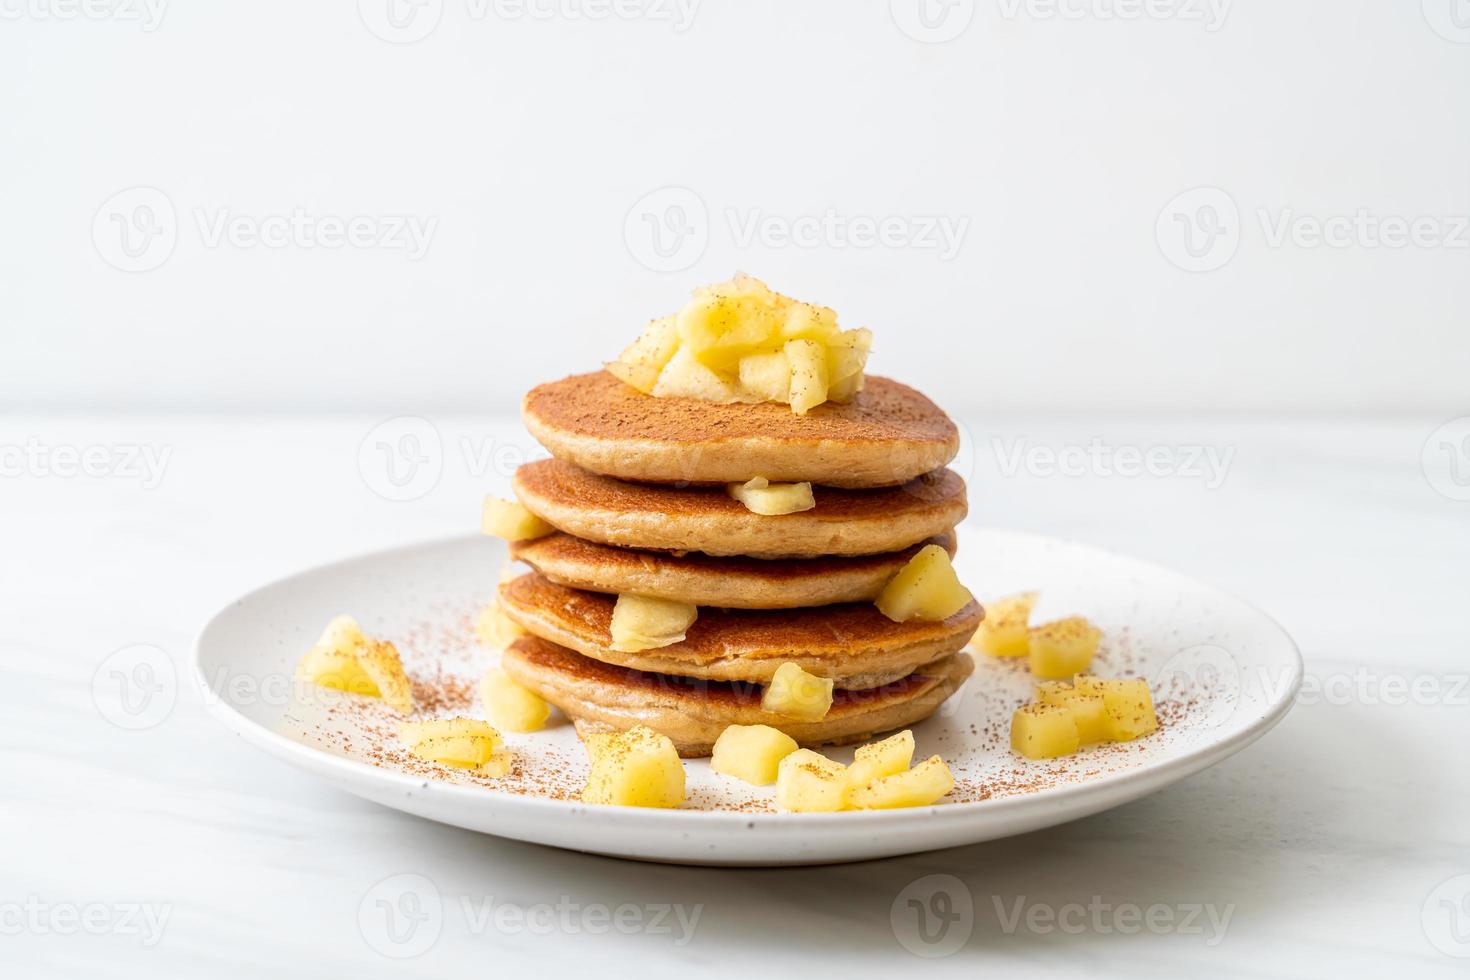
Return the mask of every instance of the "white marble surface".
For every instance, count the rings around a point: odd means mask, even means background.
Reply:
[[[334,791],[240,743],[209,718],[186,683],[160,723],[136,731],[117,725],[120,691],[93,676],[116,649],[154,643],[183,670],[195,629],[216,608],[264,580],[334,557],[473,527],[481,493],[498,488],[529,443],[511,420],[436,419],[443,475],[418,500],[390,502],[376,452],[361,469],[358,449],[378,419],[4,417],[0,424],[0,461],[0,650],[5,666],[0,866],[0,960],[11,977],[435,976],[582,969],[652,977],[808,970],[845,975],[969,975],[1385,975],[1464,976],[1470,957],[1470,876],[1470,826],[1470,685],[1470,505],[1440,492],[1421,466],[1421,450],[1442,419],[1161,421],[971,418],[972,520],[1075,538],[1167,563],[1254,600],[1282,621],[1302,646],[1310,679],[1299,704],[1278,730],[1225,764],[1141,802],[1051,831],[952,851],[825,869],[738,871],[651,866],[543,849],[426,823]],[[1017,438],[1050,451],[1096,440],[1105,448],[1198,445],[1233,454],[1218,487],[1204,476],[1040,475],[1006,468]],[[434,943],[412,959],[358,919],[376,914],[374,884],[398,874],[423,875],[443,899]],[[899,942],[913,933],[899,892],[932,873],[954,874],[973,898],[972,932],[962,946],[964,917],[920,951],[951,955],[920,960]],[[92,446],[120,461],[131,445],[169,451],[157,486],[145,474],[67,475],[67,448]],[[579,915],[672,904],[699,918],[687,943],[671,914],[672,932],[591,932]],[[551,915],[518,927],[513,912],[545,904]],[[1177,923],[1135,928],[1133,906]]]

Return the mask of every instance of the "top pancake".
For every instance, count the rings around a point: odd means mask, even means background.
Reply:
[[[685,484],[743,482],[758,476],[776,482],[811,482],[834,487],[876,487],[897,485],[944,466],[958,453],[959,432],[945,413],[919,392],[884,377],[868,376],[864,390],[850,403],[822,403],[802,417],[781,403],[723,404],[687,398],[664,398],[643,394],[603,370],[537,386],[524,397],[523,416],[527,428],[553,455],[597,473],[635,481]]]

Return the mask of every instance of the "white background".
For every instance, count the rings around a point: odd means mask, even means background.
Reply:
[[[0,407],[506,412],[529,385],[612,358],[648,318],[676,309],[692,286],[743,269],[877,331],[873,369],[919,385],[952,410],[1423,411],[1443,417],[1463,411],[1470,346],[1470,232],[1455,221],[1470,212],[1470,10],[1464,0],[1149,0],[926,0],[933,31],[923,29],[916,0],[766,2],[618,0],[634,19],[571,0],[491,4],[470,0],[393,0],[406,28],[389,27],[387,0],[236,3],[97,1],[99,13],[76,13],[75,0],[0,0]],[[313,220],[363,217],[382,230],[398,215],[433,225],[422,256],[383,244],[328,247],[308,232],[274,247],[211,231],[222,218],[253,229],[297,210]],[[1395,247],[1374,231],[1351,231],[1341,246],[1272,240],[1282,220],[1299,229],[1363,211],[1377,218],[1428,219],[1421,244]],[[742,237],[752,215],[784,228],[830,212],[844,223],[807,246]],[[154,206],[142,271],[126,271],[120,229],[141,202]],[[648,221],[694,232],[666,272],[652,251]],[[1198,272],[1185,271],[1184,220],[1221,231]],[[861,248],[843,227],[896,217],[894,242]],[[965,223],[956,254],[928,246],[926,218]]]
[[[150,31],[111,0],[82,17],[70,0],[0,0],[0,857],[0,959],[17,977],[403,977],[748,973],[861,977],[1463,976],[1470,954],[1470,770],[1453,751],[1467,744],[1470,547],[1470,250],[1349,237],[1345,247],[1270,242],[1273,229],[1365,212],[1451,230],[1470,209],[1470,0],[1342,0],[1236,0],[1215,31],[1197,18],[1106,16],[1117,7],[956,0],[929,31],[904,0],[703,0],[691,24],[474,14],[471,0],[426,0],[414,44],[386,26],[386,0],[171,2]],[[1034,835],[867,864],[796,870],[705,870],[619,862],[458,831],[361,801],[251,749],[216,722],[187,678],[199,624],[251,588],[341,556],[473,530],[485,492],[504,494],[514,464],[535,450],[513,414],[525,388],[611,357],[652,317],[739,268],[877,331],[873,368],[930,391],[965,427],[971,521],[1076,540],[1167,564],[1259,604],[1298,640],[1310,683],[1354,682],[1341,697],[1301,697],[1278,729],[1221,765],[1130,805]],[[454,904],[434,947],[409,960],[386,956],[360,924],[383,881],[423,875],[447,901],[704,904],[695,939],[470,931]],[[991,899],[1059,908],[1092,900],[1233,909],[1228,935],[1005,930]],[[968,223],[957,255],[906,245],[859,248],[835,231],[811,247],[739,241],[726,213],[784,228],[830,211],[847,222],[893,218],[913,232],[927,215]],[[314,219],[434,222],[427,252],[208,238],[220,218],[252,230],[298,210]],[[973,934],[948,956],[922,960],[903,947],[895,903],[932,874],[956,875],[975,898]],[[119,650],[154,647],[172,662],[171,713],[150,729],[120,729],[96,681]],[[115,919],[140,902],[170,916],[156,944]],[[113,918],[98,935],[57,932],[63,914],[98,907]],[[378,450],[420,423],[433,432],[404,459]],[[1163,447],[1164,470],[1123,474],[1114,462]],[[391,474],[427,459],[429,479],[405,496]],[[1405,701],[1382,692],[1423,682],[1437,695]],[[118,220],[162,232],[123,239]]]

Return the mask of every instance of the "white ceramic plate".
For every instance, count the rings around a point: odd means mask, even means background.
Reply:
[[[1164,727],[1138,742],[1099,747],[1060,761],[1030,762],[1009,752],[1008,717],[1031,692],[1025,663],[979,657],[975,674],[940,713],[915,728],[918,759],[939,752],[958,777],[953,802],[921,809],[829,814],[773,813],[770,793],[712,773],[704,760],[688,761],[689,799],[680,810],[655,810],[580,804],[575,795],[585,775],[585,754],[564,719],[539,733],[507,736],[520,760],[515,773],[500,781],[431,766],[404,756],[395,739],[396,717],[379,702],[291,682],[294,664],[332,616],[350,611],[370,634],[394,640],[433,714],[479,713],[474,683],[496,656],[473,640],[473,616],[491,595],[505,554],[501,543],[478,535],[377,553],[304,572],[254,591],[217,614],[197,639],[195,668],[210,707],[225,724],[258,747],[362,797],[439,822],[511,838],[621,857],[700,864],[771,865],[849,861],[948,847],[1031,831],[1099,812],[1145,795],[1219,761],[1257,739],[1285,715],[1299,686],[1303,667],[1293,641],[1272,619],[1242,601],[1157,566],[1067,542],[1003,531],[964,527],[957,562],[962,578],[982,600],[1025,589],[1041,589],[1037,620],[1083,613],[1105,629],[1095,673],[1149,677]],[[850,762],[850,750],[832,750],[834,757]]]

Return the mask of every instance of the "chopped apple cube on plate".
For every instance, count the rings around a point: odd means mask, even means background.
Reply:
[[[1102,631],[1083,617],[1074,616],[1030,628],[1028,639],[1029,664],[1032,674],[1037,677],[1051,679],[1067,678],[1084,671],[1089,667],[1100,643]]]
[[[949,793],[954,787],[953,775],[940,756],[935,755],[910,769],[879,778],[867,786],[851,790],[849,799],[852,805],[862,809],[883,809],[933,805]]]
[[[910,766],[915,746],[912,730],[905,730],[883,740],[860,746],[855,750],[854,763],[849,767],[850,783],[853,787],[862,787],[878,779],[906,771]]]
[[[764,725],[731,725],[726,727],[714,744],[710,765],[713,771],[740,779],[753,785],[761,786],[770,785],[777,780],[779,762],[798,748],[797,742],[775,728]]]
[[[591,768],[582,795],[583,802],[633,806],[666,808],[678,806],[685,796],[685,771],[673,743],[668,737],[643,726],[638,726],[627,731],[610,734],[595,734],[587,737],[586,744],[591,761]]]
[[[778,766],[775,801],[779,808],[794,812],[835,812],[843,808],[848,786],[846,767],[809,749],[799,749],[782,758]]]
[[[1080,744],[1079,734],[1071,710],[1061,705],[1032,703],[1021,706],[1013,715],[1010,734],[1012,748],[1021,755],[1033,759],[1053,758],[1071,754],[1077,750]]]
[[[1029,651],[1029,619],[1031,611],[1040,594],[1031,590],[984,603],[985,617],[971,642],[972,646],[980,652],[997,657],[1014,657],[1025,656]]]

